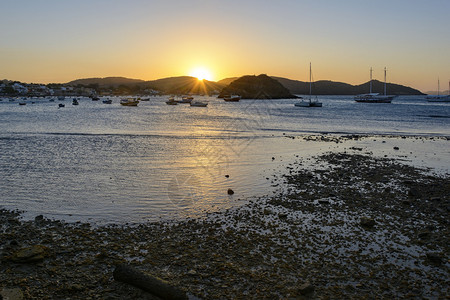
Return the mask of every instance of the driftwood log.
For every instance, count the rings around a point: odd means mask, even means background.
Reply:
[[[175,300],[188,299],[186,293],[180,289],[176,287],[172,286],[166,282],[160,279],[143,273],[127,265],[122,264],[115,267],[113,274],[114,279],[134,286],[142,289],[162,299]]]

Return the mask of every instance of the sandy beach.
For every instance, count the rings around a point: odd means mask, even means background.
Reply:
[[[127,265],[143,273],[159,278],[184,291],[190,299],[389,299],[401,298],[422,299],[448,299],[450,256],[449,226],[450,198],[449,162],[435,157],[433,166],[411,154],[413,150],[402,145],[416,141],[425,149],[428,143],[448,144],[449,138],[398,137],[396,146],[389,145],[390,152],[372,148],[368,140],[377,140],[381,144],[384,137],[333,137],[332,136],[285,137],[289,139],[300,138],[329,146],[338,144],[345,140],[353,141],[351,147],[332,150],[307,158],[298,157],[283,167],[283,173],[267,175],[277,192],[250,201],[240,206],[181,221],[99,226],[83,223],[69,223],[37,216],[32,220],[23,220],[19,211],[0,210],[1,238],[0,292],[4,299],[158,299],[153,295],[132,285],[115,280],[112,273],[118,265]]]

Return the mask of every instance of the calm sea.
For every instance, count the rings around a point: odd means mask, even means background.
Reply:
[[[429,103],[422,97],[399,97],[391,104],[373,104],[355,103],[350,96],[323,96],[318,99],[323,102],[323,108],[298,108],[293,105],[296,100],[243,100],[233,104],[211,97],[195,97],[210,102],[207,108],[193,107],[183,104],[171,106],[165,104],[166,97],[152,97],[150,101],[140,103],[138,107],[124,107],[119,105],[119,98],[114,98],[111,105],[81,97],[79,106],[73,106],[70,100],[50,102],[46,99],[28,99],[25,107],[5,99],[0,102],[0,207],[25,210],[25,216],[31,218],[39,214],[69,221],[89,221],[99,223],[120,222],[140,222],[199,215],[237,205],[250,198],[270,194],[274,188],[273,176],[298,155],[303,156],[334,149],[332,143],[308,142],[287,137],[295,135],[324,133],[335,134],[371,134],[441,136],[450,135],[450,104]],[[449,167],[446,158],[436,163]],[[231,196],[226,193],[230,187],[236,193]],[[439,145],[442,153],[448,153],[445,146]],[[65,108],[58,108],[58,103],[65,103]],[[427,156],[427,149],[422,149],[422,156]]]

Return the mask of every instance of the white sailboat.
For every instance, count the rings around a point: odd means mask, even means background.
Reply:
[[[379,93],[372,93],[372,68],[370,68],[370,76],[369,89],[369,93],[367,94],[363,94],[357,95],[353,98],[356,102],[371,103],[391,103],[392,101],[396,96],[392,95],[387,95],[386,92],[387,91],[386,86],[386,68],[384,68],[384,95],[379,95]]]
[[[428,102],[450,102],[450,80],[449,83],[449,88],[448,95],[440,95],[440,82],[438,77],[438,95],[428,95],[426,98]]]
[[[310,62],[310,67],[309,86],[309,98],[307,101],[303,100],[294,104],[297,107],[322,107],[322,103],[317,101],[317,98],[314,102],[312,99],[312,71],[311,64]]]

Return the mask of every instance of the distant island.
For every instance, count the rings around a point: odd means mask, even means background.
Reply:
[[[304,95],[309,93],[309,83],[280,77],[268,76],[264,74],[258,76],[250,75],[227,78],[216,82],[205,80],[199,81],[196,77],[185,76],[172,77],[149,81],[119,77],[91,78],[79,79],[64,83],[41,84],[35,83],[23,83],[16,81],[4,80],[0,81],[0,95],[7,96],[14,96],[81,95],[145,95],[186,94],[213,95],[238,94],[245,98],[253,98],[257,97],[274,99],[281,98],[292,98],[296,95]],[[354,95],[369,92],[369,82],[358,85],[351,85],[346,83],[322,80],[313,82],[313,93],[317,95]],[[425,95],[416,89],[398,84],[387,83],[387,93],[393,95]],[[382,81],[372,80],[373,92],[383,93],[384,89]]]

